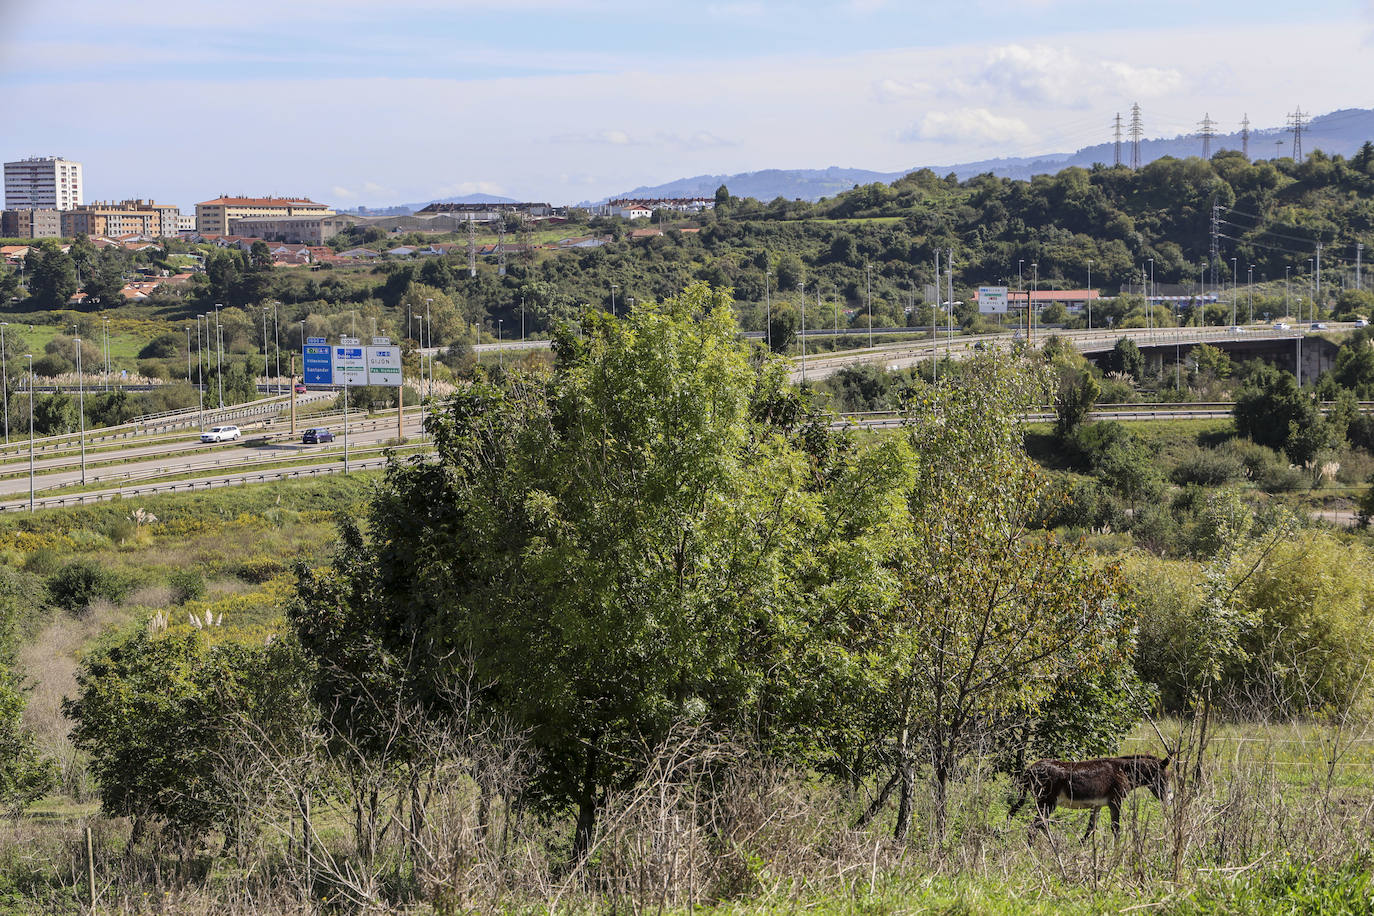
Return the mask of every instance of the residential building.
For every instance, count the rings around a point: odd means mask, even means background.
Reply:
[[[225,235],[230,233],[230,221],[258,218],[277,218],[299,216],[333,216],[336,212],[326,205],[317,203],[305,198],[285,198],[273,197],[255,198],[222,196],[196,205],[196,227],[197,232]]]
[[[54,157],[35,157],[4,163],[5,205],[6,209],[46,209],[69,210],[83,203],[82,163]]]
[[[53,209],[17,209],[0,211],[0,237],[9,238],[44,238],[61,236],[61,228],[60,211]]]
[[[623,199],[613,200],[596,209],[600,215],[608,215],[628,219],[651,217],[655,211],[664,210],[676,213],[691,214],[713,209],[715,202],[713,198],[654,198],[652,199]]]
[[[265,240],[320,245],[328,241],[340,232],[352,226],[358,221],[357,217],[344,214],[333,214],[329,215],[313,214],[312,215],[239,218],[230,220],[229,230],[231,234],[255,236]]]
[[[62,213],[62,234],[66,236],[78,235],[116,237],[134,234],[148,238],[155,238],[176,235],[179,211],[175,205],[158,203],[139,199],[116,202],[96,202],[76,207]]]

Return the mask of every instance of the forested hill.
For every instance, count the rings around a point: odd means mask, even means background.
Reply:
[[[700,175],[616,194],[615,198],[660,198],[709,196],[720,184],[726,184],[737,194],[768,200],[778,197],[815,201],[861,184],[893,181],[917,167],[899,173],[835,167],[824,169],[774,169],[730,175]],[[1070,166],[1088,167],[1115,162],[1116,150],[1110,141],[1073,150],[1025,157],[1003,157],[946,165],[925,165],[940,176],[953,174],[960,180],[987,173],[1006,178],[1027,179],[1037,175],[1052,174]],[[1311,118],[1303,134],[1303,151],[1321,150],[1329,155],[1353,156],[1365,140],[1374,136],[1374,109],[1342,109]],[[1143,139],[1138,153],[1143,164],[1165,157],[1185,158],[1202,153],[1202,140],[1195,134]],[[1252,129],[1248,141],[1249,152],[1254,159],[1291,156],[1293,148],[1291,130],[1281,127]],[[1243,150],[1248,143],[1239,130],[1216,133],[1211,142],[1211,150]],[[1121,155],[1123,163],[1130,160],[1129,142],[1122,141]]]

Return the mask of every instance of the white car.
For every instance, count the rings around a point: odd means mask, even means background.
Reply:
[[[1246,329],[1243,327],[1237,325],[1230,328],[1230,332],[1234,334],[1241,334],[1246,333]]]
[[[1362,328],[1368,326],[1369,323],[1367,319],[1363,318],[1357,318],[1354,322],[1354,326]]]
[[[1286,330],[1290,329],[1290,324],[1283,322],[1276,322],[1271,326],[1276,330]]]
[[[241,431],[237,426],[231,425],[217,426],[205,431],[201,434],[200,441],[204,443],[211,443],[238,440],[241,436]]]

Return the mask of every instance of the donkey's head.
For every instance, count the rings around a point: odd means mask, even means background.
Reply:
[[[1146,787],[1163,804],[1167,806],[1172,800],[1172,789],[1168,770],[1171,758],[1159,758],[1145,753],[1122,758],[1126,761],[1126,768],[1133,787]]]

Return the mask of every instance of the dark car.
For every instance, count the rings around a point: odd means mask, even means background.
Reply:
[[[317,444],[333,442],[335,438],[333,433],[329,430],[325,428],[313,428],[305,430],[302,439],[303,444]]]

